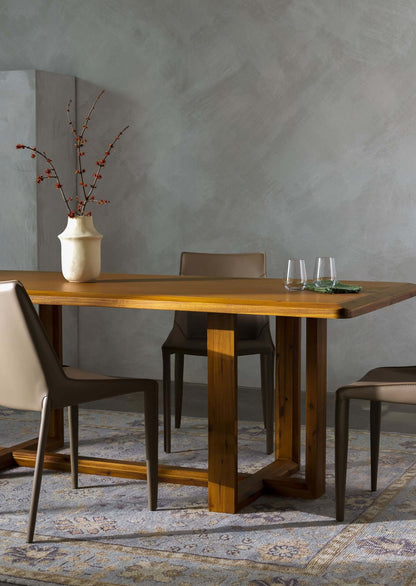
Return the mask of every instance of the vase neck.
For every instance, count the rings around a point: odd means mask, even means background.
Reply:
[[[102,236],[96,229],[94,225],[92,216],[75,216],[73,217],[68,217],[67,225],[64,231],[58,236],[61,238],[102,238]]]

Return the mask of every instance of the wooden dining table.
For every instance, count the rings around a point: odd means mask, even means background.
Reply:
[[[40,317],[58,355],[62,359],[62,306],[128,308],[156,310],[208,312],[208,469],[163,465],[159,465],[159,481],[164,482],[208,486],[208,510],[233,514],[266,492],[295,497],[316,498],[325,493],[326,439],[327,320],[355,318],[416,296],[416,285],[411,283],[365,281],[361,282],[347,281],[362,286],[361,293],[323,294],[305,290],[294,292],[286,291],[280,278],[222,278],[182,276],[126,274],[102,274],[96,282],[72,283],[65,281],[60,272],[1,270],[0,281],[20,280],[26,288],[34,304],[38,304]],[[274,454],[272,462],[250,474],[238,472],[237,360],[235,328],[237,314],[252,314],[276,317],[276,376]],[[145,463],[81,456],[79,464],[79,472],[143,479],[147,476]],[[52,419],[45,468],[70,470],[69,456],[58,451],[64,443],[63,411],[57,410]],[[0,468],[13,465],[34,466],[37,437],[14,446],[0,448]],[[306,393],[304,474],[293,476],[301,468],[301,320],[306,318]]]

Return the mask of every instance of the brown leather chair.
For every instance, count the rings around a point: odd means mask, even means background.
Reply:
[[[31,301],[22,284],[16,281],[0,282],[0,405],[13,409],[37,411],[41,412],[41,419],[27,534],[27,540],[30,544],[33,540],[42,476],[43,464],[51,411],[55,409],[69,407],[70,438],[72,484],[75,489],[78,485],[78,405],[85,402],[135,392],[144,392],[146,452],[148,487],[148,506],[153,511],[157,505],[158,479],[158,387],[155,380],[118,378],[99,375],[60,365]]]
[[[164,429],[164,450],[169,453],[171,449],[171,422],[170,389],[171,374],[170,357],[175,354],[175,427],[180,428],[182,407],[184,354],[207,356],[207,314],[201,313],[176,311],[173,328],[162,347],[163,365]],[[269,316],[238,315],[237,320],[237,356],[260,354],[262,400],[264,421],[266,429],[267,453],[273,453],[273,435],[274,375],[274,348],[269,325]],[[218,254],[182,252],[180,264],[180,275],[239,278],[246,277],[266,277],[265,253]]]
[[[362,378],[358,381],[338,389],[336,393],[335,446],[336,517],[339,522],[344,520],[345,496],[347,464],[349,405],[350,399],[370,400],[370,439],[371,461],[371,491],[377,490],[377,480],[380,434],[381,402],[405,404],[416,404],[416,366],[409,367],[382,367],[371,370]]]

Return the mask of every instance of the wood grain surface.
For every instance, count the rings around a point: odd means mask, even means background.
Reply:
[[[27,271],[0,271],[0,281],[18,279],[25,285],[32,300],[35,304],[134,308],[197,311],[236,314],[249,314],[339,319],[350,318],[370,312],[416,296],[416,285],[412,283],[362,281],[347,281],[362,286],[362,291],[357,294],[325,294],[308,291],[287,292],[281,279],[262,278],[252,279],[154,275],[102,274],[96,282],[84,283],[68,283],[59,272]]]

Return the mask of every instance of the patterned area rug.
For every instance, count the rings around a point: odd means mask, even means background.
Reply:
[[[416,435],[383,434],[378,492],[370,493],[368,433],[352,431],[350,441],[350,459],[345,523],[334,522],[333,433],[328,429],[328,488],[325,497],[312,501],[264,496],[236,515],[210,513],[207,509],[207,489],[161,483],[158,510],[150,513],[146,508],[146,486],[144,482],[96,476],[80,475],[80,490],[73,491],[68,473],[45,471],[34,544],[28,545],[24,541],[33,471],[22,467],[0,472],[0,582],[25,585],[56,584],[92,586],[174,584],[183,586],[208,585],[292,586],[349,584],[406,585],[416,584]],[[80,413],[81,454],[93,456],[139,459],[143,457],[143,432],[141,415],[84,409]],[[161,462],[205,467],[207,456],[206,420],[185,417],[182,429],[173,432],[172,454],[159,453]],[[265,454],[265,434],[260,424],[241,422],[239,432],[240,470],[253,470],[271,460]],[[0,445],[14,444],[37,434],[37,415],[0,409]]]

